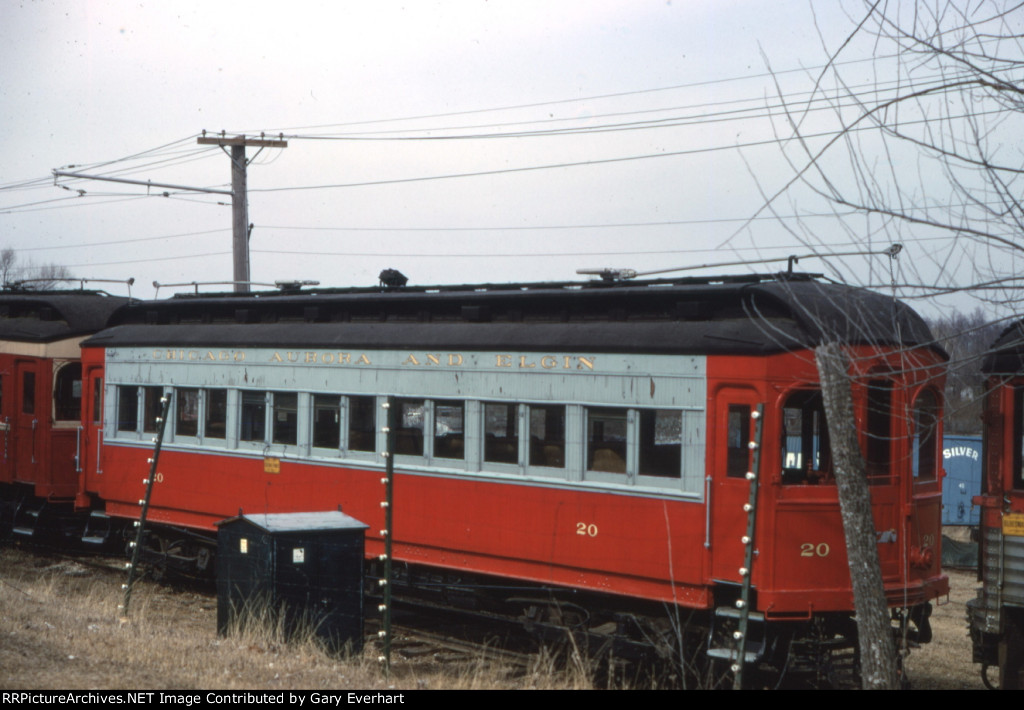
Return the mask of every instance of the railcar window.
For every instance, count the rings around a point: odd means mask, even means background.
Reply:
[[[781,447],[783,484],[815,484],[825,482],[834,482],[832,475],[831,451],[822,396],[820,390],[794,392],[786,400],[783,406],[783,429]]]
[[[586,412],[587,428],[587,470],[592,471],[626,474],[627,417],[628,410],[615,408],[588,408]]]
[[[341,441],[341,397],[337,395],[314,395],[313,402],[313,446],[322,448],[339,449]]]
[[[22,380],[22,412],[26,414],[35,414],[35,372],[24,372]]]
[[[376,450],[376,420],[377,410],[375,396],[353,396],[348,398],[348,414],[349,428],[348,449],[353,451],[372,452]]]
[[[1010,483],[1013,490],[1024,490],[1024,387],[1015,387],[1014,391],[1013,432],[1012,448],[1013,462],[1011,473],[1012,479]],[[998,417],[997,390],[988,394],[994,411],[989,428],[997,425],[993,424],[999,421]],[[993,446],[992,451],[999,450]]]
[[[94,378],[93,395],[92,421],[98,425],[102,420],[103,378]]]
[[[937,473],[937,450],[938,404],[936,394],[931,390],[924,390],[917,398],[914,409],[914,435],[913,476],[922,480],[935,480]]]
[[[519,460],[518,454],[519,448],[518,419],[517,415],[518,405],[505,403],[484,403],[484,460],[488,462],[517,464]]]
[[[727,425],[727,465],[726,476],[731,477],[744,477],[748,470],[750,461],[749,444],[751,439],[750,424],[751,408],[747,405],[729,405]]]
[[[57,372],[54,383],[54,419],[61,421],[77,421],[81,419],[82,384],[82,369],[80,361],[63,364]]]
[[[200,398],[198,389],[192,388],[178,388],[175,393],[176,401],[175,434],[181,436],[196,437],[199,433],[199,406]]]
[[[261,391],[242,391],[240,441],[248,441],[261,442],[265,441],[266,425],[266,393]]]
[[[424,456],[424,430],[426,409],[424,399],[403,399],[395,399],[395,404],[398,408],[398,426],[395,439],[395,453],[399,454],[420,456]]]
[[[669,478],[681,478],[682,429],[682,415],[681,411],[665,410],[640,410],[639,475]]]
[[[295,445],[297,441],[298,410],[296,393],[286,393],[276,392],[272,394],[273,406],[272,439],[273,443],[288,445]]]
[[[205,417],[204,438],[213,439],[225,439],[227,426],[227,389],[212,389],[205,391]]]
[[[465,403],[461,401],[447,400],[434,401],[434,448],[433,455],[438,458],[457,459],[461,460],[465,458]]]
[[[144,392],[143,427],[143,432],[148,433],[156,433],[158,426],[158,421],[162,406],[161,399],[163,395],[163,388],[158,386],[149,386],[143,388]]]
[[[123,432],[138,432],[138,387],[118,386],[117,430]]]
[[[878,483],[880,479],[888,477],[890,469],[892,430],[892,383],[884,380],[874,380],[868,384],[867,411],[867,441],[866,464],[869,478],[877,479],[871,483]]]
[[[566,410],[564,406],[551,406],[531,405],[529,409],[530,443],[529,465],[534,466],[542,466],[556,468],[565,468],[565,426]]]

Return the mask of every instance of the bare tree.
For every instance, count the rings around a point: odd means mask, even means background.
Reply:
[[[56,264],[44,264],[38,267],[30,262],[24,265],[19,265],[16,251],[12,248],[6,247],[0,251],[0,281],[5,287],[20,281],[27,281],[27,287],[37,290],[52,288],[62,282],[74,278],[67,267]]]
[[[945,403],[944,429],[947,434],[970,435],[981,435],[982,402],[985,391],[984,375],[981,371],[982,358],[1000,334],[1005,324],[991,322],[987,313],[981,307],[969,312],[955,311],[945,316],[926,320],[937,341],[950,356],[944,397]]]
[[[778,137],[794,174],[784,188],[768,196],[767,206],[787,194],[793,201],[803,188],[829,201],[849,235],[873,249],[878,241],[890,244],[921,240],[912,257],[903,261],[902,284],[890,273],[888,281],[918,296],[964,291],[992,304],[1018,304],[1024,295],[1021,263],[1024,258],[1024,212],[1021,201],[1024,155],[1019,148],[1020,125],[1024,114],[1024,36],[1018,31],[1023,5],[1011,0],[933,0],[929,2],[898,3],[869,0],[856,5],[850,32],[838,46],[826,47],[829,62],[815,78],[814,97],[804,110],[791,102]],[[869,502],[866,491],[840,492],[852,577],[874,575],[878,562],[876,545],[869,535],[852,535],[857,510]],[[954,373],[966,373],[974,364],[966,347],[971,333],[988,340],[993,330],[959,321],[941,333],[953,355]],[[883,645],[888,628],[872,631],[865,626],[886,614],[856,599],[863,663],[873,662],[865,643]],[[835,381],[848,370],[823,352],[817,357],[823,389],[839,395],[850,386]],[[953,376],[954,395],[949,403],[969,421],[972,415],[962,405],[978,393],[965,378]],[[855,428],[852,415],[830,406],[829,428],[839,434]],[[830,107],[832,124],[825,131],[809,107],[823,103]],[[855,442],[847,445],[854,480],[860,480]],[[865,685],[891,686],[892,677],[872,681],[865,665]],[[813,230],[805,228],[797,237],[821,247]],[[853,62],[857,50],[870,51],[870,62]],[[832,444],[839,471],[836,435]]]
[[[816,77],[815,94],[833,108],[834,135],[824,143],[811,139],[808,114],[791,107],[785,128],[787,156],[797,173],[789,188],[800,183],[829,200],[839,212],[860,214],[857,232],[894,243],[910,238],[931,240],[907,266],[917,277],[914,285],[931,294],[966,289],[986,300],[1002,304],[1018,302],[1024,292],[1020,266],[1024,256],[1024,209],[1021,202],[1024,161],[1019,139],[1024,111],[1024,38],[1019,28],[1023,4],[1010,0],[934,0],[930,2],[895,3],[878,1],[864,2],[850,34],[838,48],[831,48],[826,69]],[[849,54],[866,45],[872,51],[871,71],[862,72],[863,63],[846,63]]]

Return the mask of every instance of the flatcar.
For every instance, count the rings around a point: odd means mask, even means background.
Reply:
[[[98,291],[76,290],[31,290],[8,288],[0,291],[0,451],[0,538],[12,535],[31,537],[43,532],[58,533],[66,526],[72,534],[76,525],[69,516],[80,491],[82,369],[80,359],[80,342],[104,327],[110,314],[128,300]]]
[[[998,666],[998,686],[1005,689],[1024,688],[1020,675],[1024,667],[1024,454],[1024,322],[1017,322],[1004,330],[984,358],[982,369],[986,377],[986,391],[983,413],[983,454],[982,492],[972,500],[980,509],[978,578],[981,583],[977,598],[968,603],[968,616],[975,663],[982,663],[982,678],[990,685],[989,670]]]
[[[897,638],[906,646],[929,640],[930,601],[949,591],[940,569],[941,472],[939,450],[945,356],[918,315],[896,299],[800,274],[644,281],[318,290],[289,293],[190,295],[125,305],[112,316],[109,327],[83,343],[84,412],[103,411],[83,418],[82,490],[115,518],[136,519],[161,396],[172,398],[148,519],[164,529],[150,538],[150,552],[170,566],[208,568],[216,522],[239,514],[340,510],[368,524],[367,557],[376,559],[390,536],[404,586],[483,609],[499,598],[537,629],[571,626],[589,639],[664,639],[665,648],[696,644],[710,657],[730,657],[724,634],[739,600],[751,610],[747,660],[767,673],[808,672],[825,679],[852,671],[856,646],[851,587],[822,399],[812,348],[836,340],[848,351],[857,425],[867,462],[883,577]],[[390,399],[395,406],[393,529],[385,530],[381,477],[388,453],[381,406]],[[750,509],[758,511],[753,541],[745,530]],[[680,642],[669,638],[681,627],[696,629]],[[748,543],[755,547],[750,568],[744,561]],[[750,505],[751,477],[761,483]]]

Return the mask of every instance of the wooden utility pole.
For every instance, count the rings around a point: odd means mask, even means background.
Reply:
[[[202,136],[197,139],[199,145],[217,145],[224,149],[229,146],[232,166],[233,260],[233,279],[235,292],[248,292],[250,279],[249,256],[249,234],[247,188],[247,161],[245,153],[246,146],[282,148],[287,148],[287,141],[282,139],[250,138],[243,136],[227,137],[224,132],[217,136],[208,137],[204,131]]]
[[[818,346],[815,352],[835,469],[835,476],[844,531],[855,605],[863,689],[897,689],[899,685],[896,669],[896,658],[889,611],[882,578],[865,464],[857,440],[849,373],[849,359],[838,343],[833,342]]]

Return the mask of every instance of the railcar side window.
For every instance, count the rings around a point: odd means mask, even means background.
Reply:
[[[727,424],[727,465],[726,476],[731,477],[744,477],[748,470],[750,459],[749,449],[748,445],[750,441],[750,424],[751,408],[747,405],[729,405]]]
[[[397,409],[397,420],[398,424],[395,441],[395,452],[398,454],[424,456],[425,401],[421,399],[395,399],[395,405]]]
[[[434,445],[433,455],[438,458],[457,459],[461,460],[465,458],[465,403],[461,401],[447,400],[439,400],[434,402]]]
[[[372,452],[376,450],[376,420],[377,410],[375,396],[353,396],[348,398],[348,416],[349,428],[348,449],[353,451]]]
[[[22,380],[22,412],[26,414],[35,414],[35,372],[24,372]]]
[[[614,473],[626,473],[627,415],[629,410],[614,408],[588,408],[586,412],[587,428],[587,470]]]
[[[162,406],[161,399],[163,395],[163,387],[158,387],[148,386],[143,388],[144,392],[143,427],[143,432],[148,433],[156,433],[158,426],[157,418],[158,420]]]
[[[531,405],[529,409],[530,445],[529,464],[533,466],[542,466],[556,468],[565,468],[565,428],[566,410],[564,406],[540,405]]]
[[[266,393],[261,391],[243,391],[241,399],[241,422],[240,441],[265,442],[266,416]]]
[[[640,418],[639,475],[669,478],[681,478],[682,431],[682,412],[673,410],[640,410]]]
[[[199,435],[199,390],[194,388],[177,388],[176,393],[176,406],[175,431],[176,435],[194,437]]]
[[[890,470],[892,427],[892,382],[876,379],[868,384],[867,400],[866,435],[867,439],[866,464],[869,478],[883,478],[888,477]]]
[[[82,369],[80,361],[63,364],[57,372],[54,382],[54,419],[61,421],[77,421],[81,419],[82,384]]]
[[[227,389],[212,389],[205,391],[205,424],[204,437],[208,439],[226,439],[227,405]]]
[[[313,447],[336,449],[340,448],[341,422],[341,397],[337,395],[315,395],[313,399]]]
[[[118,386],[117,430],[123,432],[138,432],[138,387]]]
[[[831,450],[822,396],[820,390],[797,391],[788,396],[783,406],[783,429],[781,447],[783,484],[815,484],[823,482],[835,482],[832,473]]]
[[[518,405],[505,403],[484,403],[484,460],[488,462],[517,464],[519,460],[518,455],[519,448],[518,419]]]
[[[937,450],[938,405],[936,394],[931,390],[924,390],[917,398],[914,409],[914,433],[913,476],[922,480],[935,480],[937,472]]]
[[[288,445],[295,445],[297,441],[298,417],[297,393],[290,393],[274,392],[272,396],[273,405],[272,434],[273,443]]]

